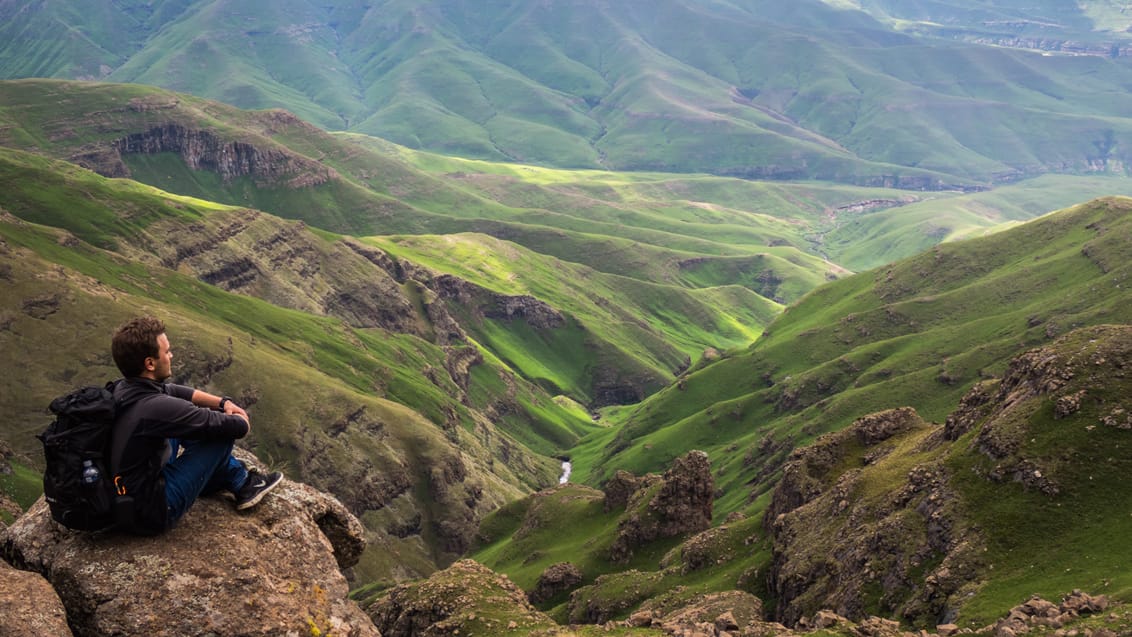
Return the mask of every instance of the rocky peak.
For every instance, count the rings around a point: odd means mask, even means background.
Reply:
[[[17,568],[42,574],[61,600],[74,635],[169,636],[323,634],[363,637],[380,635],[372,623],[347,596],[349,587],[341,569],[355,565],[365,546],[364,527],[335,498],[302,484],[286,481],[257,507],[246,513],[236,513],[228,501],[209,497],[196,502],[177,528],[157,537],[137,537],[120,534],[89,534],[70,531],[53,522],[43,498],[0,536],[4,557]]]
[[[709,528],[712,516],[715,486],[707,453],[694,450],[674,460],[672,465],[659,480],[643,478],[637,481],[638,488],[628,499],[625,517],[620,520],[617,537],[610,549],[610,559],[615,562],[626,562],[637,547],[657,539],[698,532]]]
[[[659,480],[660,476],[654,474],[638,477],[627,471],[618,470],[605,484],[602,488],[604,494],[603,507],[607,513],[618,509],[625,509],[634,493],[649,486]]]
[[[774,556],[768,580],[779,602],[775,618],[790,626],[805,626],[804,619],[825,608],[857,622],[868,616],[869,603],[878,604],[887,614],[913,622],[943,616],[978,568],[982,536],[958,515],[959,495],[951,485],[951,476],[942,455],[933,455],[903,471],[904,479],[879,495],[863,496],[880,480],[891,481],[890,467],[901,462],[895,451],[897,436],[912,435],[927,439],[940,429],[930,429],[910,407],[865,415],[845,430],[820,437],[811,446],[795,450],[772,499],[766,522],[774,540]]]
[[[955,436],[977,427],[973,442],[977,449],[994,463],[986,476],[995,481],[1014,481],[1052,497],[1061,492],[1057,468],[1063,462],[1028,444],[1034,425],[1018,426],[1022,422],[1030,422],[1034,413],[1051,403],[1055,420],[1084,419],[1087,428],[1100,424],[1120,429],[1132,429],[1132,419],[1121,398],[1127,395],[1127,374],[1132,365],[1132,325],[1103,325],[1073,331],[1046,346],[1031,350],[1013,359],[992,396],[986,388],[977,386],[969,392],[958,409],[947,421],[964,424],[955,428]]]

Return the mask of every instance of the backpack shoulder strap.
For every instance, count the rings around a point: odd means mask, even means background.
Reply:
[[[122,427],[121,410],[122,404],[115,398],[115,420],[111,428],[109,468],[112,476],[116,476],[120,468],[126,445],[133,432],[131,426],[130,431],[124,431]],[[109,381],[105,387],[113,396],[117,386],[122,379]]]

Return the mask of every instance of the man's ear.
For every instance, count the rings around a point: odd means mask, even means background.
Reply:
[[[147,371],[155,371],[155,360],[151,357],[146,357],[144,366]]]

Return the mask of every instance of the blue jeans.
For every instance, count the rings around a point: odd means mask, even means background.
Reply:
[[[234,493],[243,485],[248,476],[246,467],[231,455],[233,440],[213,440],[209,441],[169,439],[173,455],[162,471],[165,481],[165,493],[167,508],[166,525],[171,529],[200,495],[209,495],[224,489]],[[183,450],[178,457],[179,447]]]

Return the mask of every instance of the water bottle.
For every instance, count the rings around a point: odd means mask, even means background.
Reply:
[[[93,484],[99,481],[100,477],[100,472],[98,468],[94,466],[91,460],[84,460],[83,465],[82,480],[84,484]]]

